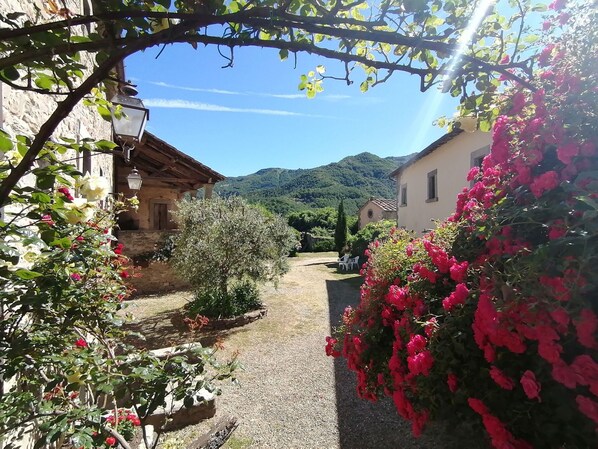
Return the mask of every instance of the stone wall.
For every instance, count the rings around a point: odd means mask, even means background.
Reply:
[[[0,127],[10,134],[15,135],[23,135],[33,138],[37,133],[42,124],[47,120],[63,97],[16,90],[5,84],[0,83]],[[105,139],[110,140],[112,135],[111,124],[101,118],[96,109],[78,104],[73,110],[59,125],[51,138],[59,142],[61,137],[67,137],[79,141],[85,138],[92,138],[96,140]],[[35,16],[35,7],[39,8],[43,17],[47,19],[53,18],[44,8],[45,2],[38,0],[29,1],[21,0],[0,0],[0,11],[13,12],[23,12],[30,17]],[[108,179],[112,186],[111,191],[114,191],[113,180],[113,167],[111,155],[95,155],[90,158],[92,174],[103,176]],[[70,150],[65,155],[58,155],[64,160],[70,160],[81,172],[83,169],[83,155]],[[79,12],[80,1],[67,0],[65,5],[75,12]],[[24,185],[32,184],[35,179],[31,176],[27,176],[19,184]],[[91,62],[90,56],[83,54],[81,60],[83,64]],[[6,213],[10,214],[12,208],[8,207]]]
[[[190,285],[182,279],[178,278],[168,263],[148,260],[151,253],[158,249],[160,243],[167,235],[172,234],[177,231],[153,231],[149,230],[133,231],[127,231],[119,230],[117,234],[118,241],[124,245],[124,249],[123,253],[132,259],[135,265],[133,277],[127,279],[128,285],[135,289],[135,296],[190,289]]]
[[[131,196],[136,193],[139,203],[139,208],[136,212],[130,211],[122,218],[121,228],[125,229],[140,230],[154,230],[158,229],[158,224],[154,222],[154,208],[156,204],[165,204],[168,212],[168,220],[167,229],[174,229],[176,225],[173,220],[172,211],[175,210],[175,202],[183,199],[184,193],[175,188],[169,188],[146,185],[142,184],[141,190],[137,192],[130,191],[125,185],[119,186],[120,191],[126,196]],[[141,176],[147,178],[147,173],[140,171]]]
[[[40,128],[54,111],[59,101],[63,101],[63,96],[54,96],[17,90],[12,88],[6,84],[0,82],[0,127],[11,135],[24,135],[30,138],[34,138]],[[111,139],[111,124],[100,117],[96,110],[79,104],[74,109],[60,124],[51,138],[60,143],[60,137],[67,137],[79,141],[84,138],[103,139]],[[16,20],[21,21],[40,13],[42,20],[50,20],[55,18],[44,9],[47,2],[39,0],[0,0],[0,10],[4,14],[15,12],[22,12],[26,15]],[[98,155],[91,158],[91,174],[105,176],[111,184],[113,179],[112,155]],[[33,446],[34,441],[32,436],[35,432],[35,427],[26,428],[23,436],[16,442],[21,448],[26,449]],[[68,160],[82,172],[83,166],[83,157],[72,150],[63,155],[58,155],[64,160]],[[84,1],[66,0],[65,5],[76,13],[81,13],[80,8]],[[32,185],[35,180],[33,176],[27,176],[20,181],[20,185]],[[4,212],[9,216],[18,210],[15,206],[8,206]],[[9,379],[2,387],[4,392],[8,390],[14,385]],[[10,435],[1,435],[6,439],[0,443],[0,449],[11,440]],[[92,60],[86,55],[81,55],[81,61],[84,65]],[[62,6],[63,2],[57,2]]]

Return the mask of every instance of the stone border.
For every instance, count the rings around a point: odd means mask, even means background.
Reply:
[[[200,330],[222,330],[231,328],[244,326],[266,316],[267,314],[267,308],[264,306],[259,309],[245,313],[245,314],[236,317],[216,319],[209,318],[209,322]]]
[[[267,314],[267,310],[266,306],[262,306],[261,308],[251,311],[239,316],[227,318],[208,318],[209,320],[206,325],[195,331],[197,333],[224,330],[244,326],[266,316]],[[181,312],[172,317],[171,321],[174,326],[182,328],[186,327],[184,322],[185,316],[183,312]]]

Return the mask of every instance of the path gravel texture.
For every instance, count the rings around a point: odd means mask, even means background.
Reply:
[[[237,373],[240,385],[223,384],[223,394],[217,400],[217,413],[214,419],[163,436],[161,443],[177,441],[183,447],[205,432],[222,417],[233,416],[238,418],[239,426],[224,447],[230,449],[262,448],[269,449],[391,449],[484,448],[486,443],[462,438],[456,439],[443,427],[429,426],[421,437],[414,439],[409,423],[399,418],[390,399],[375,403],[358,398],[356,391],[356,375],[348,370],[344,359],[334,359],[325,355],[325,337],[331,334],[346,306],[358,304],[360,279],[357,274],[338,273],[335,255],[325,254],[303,254],[290,260],[291,270],[280,282],[277,289],[272,286],[263,288],[263,298],[268,308],[268,316],[248,325],[228,331],[223,335],[224,355],[239,351],[239,359],[245,369]],[[168,346],[198,339],[173,324],[180,308],[192,297],[189,292],[142,298],[132,301],[129,310],[139,318],[133,327],[149,336],[145,344],[153,347]]]
[[[328,357],[324,353],[325,337],[331,333],[331,326],[337,325],[343,310],[348,304],[357,305],[359,279],[354,275],[337,273],[335,258],[313,255],[291,259],[291,270],[282,280],[277,289],[266,288],[263,295],[269,309],[267,317],[245,327],[225,340],[226,350],[240,349],[240,361],[246,369],[237,375],[241,386],[227,385],[223,388],[223,395],[218,399],[216,420],[222,416],[235,415],[241,423],[225,448],[286,448],[383,449],[445,448],[449,446],[437,429],[431,429],[418,439],[412,436],[409,424],[398,417],[390,400],[373,404],[357,397],[355,375],[347,370],[345,360]]]

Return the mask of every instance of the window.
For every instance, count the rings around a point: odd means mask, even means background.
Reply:
[[[437,170],[432,170],[434,171],[429,172],[427,176],[427,198],[426,202],[438,201],[438,197],[437,174]]]
[[[489,154],[490,150],[490,146],[488,145],[475,151],[471,153],[470,160],[470,166],[471,168],[475,167],[479,167],[481,168],[484,157]]]
[[[401,186],[400,191],[400,206],[407,206],[407,185],[405,184]]]
[[[470,168],[477,167],[482,168],[482,164],[485,157],[487,155],[490,153],[490,146],[488,145],[481,148],[471,153],[470,158]],[[474,180],[470,181],[470,186],[473,186]]]
[[[368,218],[372,219],[371,218],[373,217],[373,213],[372,209],[369,209],[367,213]]]

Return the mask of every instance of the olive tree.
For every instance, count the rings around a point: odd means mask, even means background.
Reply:
[[[287,256],[297,243],[295,236],[291,229],[280,216],[266,214],[260,209],[248,204],[242,197],[216,198],[200,200],[194,199],[180,201],[175,217],[181,232],[176,239],[172,262],[178,273],[191,284],[196,293],[211,292],[215,291],[226,296],[232,281],[249,280],[255,282],[275,281],[288,270]]]

